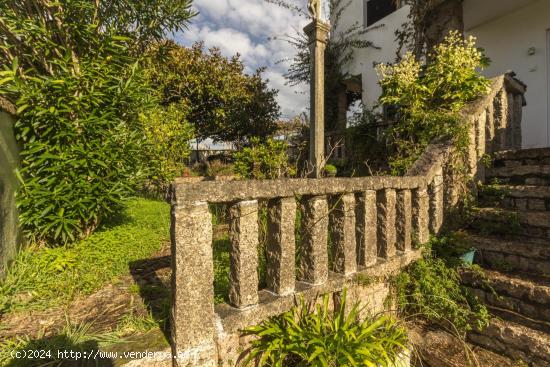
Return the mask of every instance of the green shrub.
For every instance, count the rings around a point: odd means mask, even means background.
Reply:
[[[337,174],[337,167],[331,164],[327,164],[324,168],[324,171],[327,177],[335,177]]]
[[[6,72],[10,81],[4,89],[20,96],[17,102],[19,115],[15,128],[16,137],[22,146],[21,155],[22,159],[21,168],[17,173],[21,183],[17,201],[22,226],[29,238],[35,241],[45,241],[51,243],[65,243],[74,241],[92,232],[104,218],[112,214],[121,207],[122,200],[131,194],[144,175],[147,164],[145,157],[147,141],[138,117],[139,111],[148,105],[147,96],[149,91],[137,66],[130,66],[123,60],[106,57],[82,61],[80,74],[74,74],[68,65],[60,63],[60,70],[53,76],[34,77],[21,72]],[[111,47],[124,47],[122,43],[112,42]]]
[[[478,70],[487,65],[488,61],[475,46],[475,38],[462,39],[457,31],[450,33],[441,44],[432,51],[429,63],[423,66],[410,52],[396,65],[379,65],[378,70],[381,78],[380,82],[383,92],[380,101],[383,105],[399,107],[397,122],[388,132],[394,151],[390,159],[390,165],[395,174],[402,174],[424,151],[426,147],[436,139],[452,139],[458,151],[464,153],[468,145],[468,126],[461,120],[460,111],[468,102],[487,92],[489,81],[478,73]]]
[[[433,239],[431,244],[434,249],[426,251],[424,258],[412,264],[399,274],[396,280],[396,284],[399,308],[405,313],[420,316],[440,324],[454,332],[464,333],[475,328],[482,328],[488,325],[489,314],[485,306],[472,295],[466,287],[462,286],[458,268],[464,264],[455,257],[463,250],[467,249],[462,242],[456,245],[456,241],[452,238]],[[436,257],[437,254],[443,257]],[[456,249],[457,245],[460,250]]]
[[[149,175],[149,179],[154,187],[164,191],[174,178],[183,176],[186,169],[185,160],[190,154],[190,150],[189,141],[193,138],[194,130],[188,119],[188,112],[189,108],[183,103],[175,103],[167,106],[157,106],[147,111],[144,111],[141,115],[148,141],[151,145],[149,160],[149,165],[151,168]]]
[[[247,366],[255,362],[257,366],[311,366],[316,367],[339,366],[392,366],[399,361],[399,356],[407,349],[407,335],[405,330],[389,317],[367,318],[361,321],[359,314],[361,310],[357,303],[346,313],[346,292],[344,291],[340,305],[333,313],[329,307],[329,295],[324,295],[322,304],[314,302],[306,304],[302,301],[300,305],[281,315],[272,318],[255,327],[248,328],[244,333],[259,337],[252,341],[252,346],[243,356],[243,365]]]
[[[269,139],[263,144],[258,138],[251,138],[250,147],[243,148],[242,151],[235,153],[234,157],[235,161],[235,173],[243,178],[254,179],[276,179],[286,177],[292,177],[296,175],[296,169],[290,165],[287,151],[288,147],[286,142]]]

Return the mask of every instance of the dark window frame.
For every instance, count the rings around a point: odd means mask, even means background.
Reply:
[[[365,27],[369,27],[375,24],[401,8],[403,4],[403,0],[363,0],[364,8],[364,23]]]

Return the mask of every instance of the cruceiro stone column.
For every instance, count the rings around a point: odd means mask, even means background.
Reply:
[[[291,198],[272,199],[268,203],[268,221],[267,254],[267,288],[273,292],[280,295],[284,295],[293,293],[295,289],[295,232],[296,210],[296,201],[294,197]]]
[[[332,244],[334,249],[334,271],[341,274],[348,275],[354,274],[357,270],[356,240],[355,211],[355,194],[345,194],[331,198],[330,203],[330,212],[329,221],[332,240]]]
[[[413,230],[415,238],[419,245],[427,243],[429,240],[429,199],[428,190],[425,188],[420,188],[412,191],[412,195],[413,209],[412,218],[412,222]]]
[[[397,194],[397,249],[401,251],[410,251],[412,248],[412,196],[410,190],[400,190]]]
[[[232,305],[239,308],[244,308],[258,304],[258,275],[257,271],[258,267],[258,201],[244,201],[233,204],[230,208],[230,220],[229,237],[231,245],[230,264],[229,300]]]
[[[324,92],[325,52],[330,26],[317,18],[303,29],[308,37],[311,63],[310,90],[310,142],[309,163],[312,170],[312,177],[321,177],[325,156],[324,148],[325,142],[325,131],[324,111],[325,105],[324,101],[325,97]]]
[[[172,351],[176,357],[173,361],[175,366],[217,366],[217,352],[214,338],[215,334],[214,315],[214,293],[213,284],[214,278],[212,244],[212,226],[211,217],[207,203],[198,203],[188,206],[173,205],[171,214],[172,286]]]
[[[306,197],[303,202],[302,233],[302,246],[300,253],[300,279],[311,284],[322,284],[326,282],[328,278],[328,205],[325,197]]]
[[[429,186],[429,198],[430,227],[430,231],[435,234],[439,233],[440,230],[443,224],[444,214],[444,193],[443,170],[444,169],[440,168],[435,175],[432,181]]]
[[[392,189],[384,189],[377,192],[378,200],[378,230],[377,234],[378,240],[378,256],[387,259],[396,255],[396,204],[397,198],[396,191]]]
[[[358,194],[356,198],[357,204],[356,223],[357,221],[356,231],[357,251],[358,265],[363,266],[370,266],[376,264],[378,255],[377,248],[377,194],[375,190],[370,190]]]

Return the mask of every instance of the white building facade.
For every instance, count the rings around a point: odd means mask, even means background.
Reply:
[[[550,0],[463,0],[464,27],[466,34],[477,36],[477,44],[484,49],[487,56],[492,60],[491,64],[483,73],[488,77],[497,76],[511,70],[528,86],[526,97],[528,106],[524,109],[523,124],[523,148],[550,147]],[[346,67],[347,73],[362,81],[362,101],[365,106],[373,106],[381,93],[378,83],[378,78],[374,65],[381,62],[395,62],[398,45],[395,33],[408,20],[409,6],[399,6],[399,1],[391,0],[353,0],[345,10],[337,28],[344,29],[357,22],[370,29],[365,38],[373,42],[379,49],[372,48],[356,50],[353,59]]]

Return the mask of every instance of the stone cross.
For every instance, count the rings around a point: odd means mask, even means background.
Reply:
[[[309,44],[311,65],[310,88],[310,137],[309,168],[312,169],[311,177],[321,177],[325,160],[325,142],[324,101],[325,97],[324,88],[325,80],[324,76],[325,64],[325,52],[330,26],[326,23],[320,20],[320,0],[310,0],[309,5],[310,12],[316,18],[303,29],[308,38]]]

